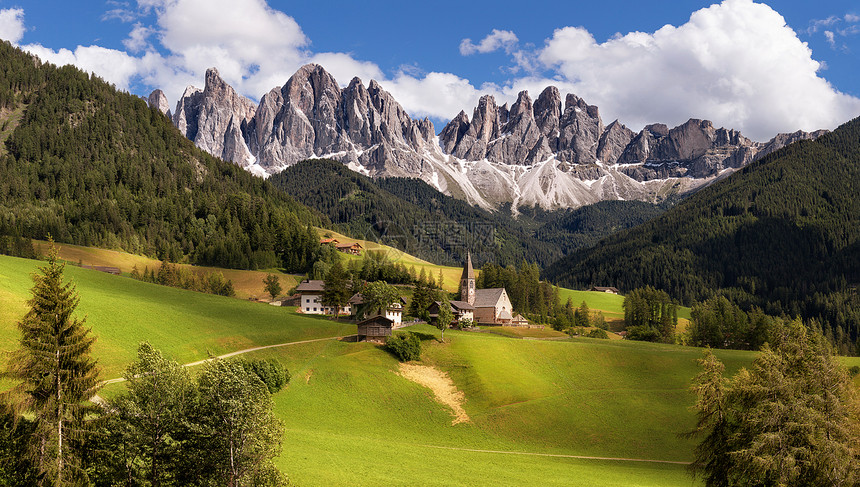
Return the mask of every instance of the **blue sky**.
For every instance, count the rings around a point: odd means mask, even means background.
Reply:
[[[202,86],[205,68],[216,65],[224,78],[244,95],[256,100],[270,89],[282,85],[299,66],[312,61],[323,65],[344,85],[357,75],[366,83],[374,77],[415,117],[430,116],[438,130],[462,109],[470,115],[479,95],[492,93],[500,103],[515,101],[518,92],[526,88],[534,99],[549,83],[599,106],[605,123],[617,118],[635,131],[652,121],[676,125],[690,118],[706,118],[762,141],[779,132],[831,128],[860,114],[860,83],[857,78],[860,55],[860,10],[855,2],[833,0],[756,2],[743,0],[664,2],[600,1],[462,2],[448,5],[398,1],[366,2],[292,2],[273,0],[102,0],[83,2],[0,0],[0,36],[56,63],[74,63],[134,93],[146,96],[153,88],[163,88],[173,106],[187,84]]]

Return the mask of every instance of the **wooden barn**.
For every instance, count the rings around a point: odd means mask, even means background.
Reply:
[[[394,323],[391,319],[383,315],[376,315],[357,323],[357,331],[358,341],[365,341],[381,343],[385,343],[387,337],[391,336]]]

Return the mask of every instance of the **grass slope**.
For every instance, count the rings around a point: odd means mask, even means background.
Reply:
[[[687,390],[702,350],[661,345],[581,339],[564,341],[515,340],[486,334],[449,331],[444,344],[426,340],[423,361],[448,373],[466,398],[464,406],[472,422],[451,426],[451,412],[434,401],[430,391],[397,375],[397,361],[374,345],[336,342],[316,343],[252,354],[256,357],[276,357],[287,363],[294,376],[289,387],[275,396],[277,414],[286,424],[285,449],[278,466],[300,485],[693,485],[681,465],[593,460],[467,451],[463,449],[680,461],[689,461],[692,443],[677,436],[692,426],[694,418],[688,409],[693,399]],[[752,361],[753,352],[717,351],[731,372]],[[431,333],[430,327],[417,327],[418,332]]]
[[[354,333],[355,326],[336,323],[324,318],[300,316],[290,309],[155,285],[67,265],[64,277],[75,282],[80,296],[78,316],[87,316],[87,324],[98,338],[93,351],[102,368],[102,377],[106,379],[119,377],[126,365],[134,359],[138,343],[145,340],[175,359],[184,363],[206,358],[210,352],[217,355],[250,347]],[[16,348],[19,334],[14,325],[28,309],[25,303],[30,297],[31,275],[41,263],[37,261],[0,256],[0,309],[4,310],[0,317],[0,352]]]
[[[161,264],[159,260],[148,257],[120,251],[66,244],[56,243],[59,257],[64,260],[85,265],[118,267],[123,273],[131,273],[135,265],[140,273],[147,268],[157,271]],[[220,272],[228,279],[232,281],[237,298],[244,299],[251,297],[267,297],[264,287],[263,280],[267,274],[272,273],[279,276],[284,292],[295,286],[299,279],[294,275],[284,273],[276,269],[257,271],[177,264],[180,267],[192,269],[196,272]],[[48,242],[33,240],[37,254],[47,254]]]

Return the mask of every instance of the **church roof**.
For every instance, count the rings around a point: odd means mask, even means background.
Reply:
[[[505,288],[492,288],[490,289],[477,289],[475,293],[474,308],[488,307],[495,307],[505,292]]]
[[[467,261],[464,267],[462,275],[461,280],[470,279],[475,279],[475,275],[472,264],[471,255],[469,252],[467,255]]]

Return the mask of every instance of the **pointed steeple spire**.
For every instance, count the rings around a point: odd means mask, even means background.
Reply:
[[[475,279],[475,276],[474,272],[470,252],[467,255],[467,261],[464,267],[462,276],[460,280],[471,279]]]

